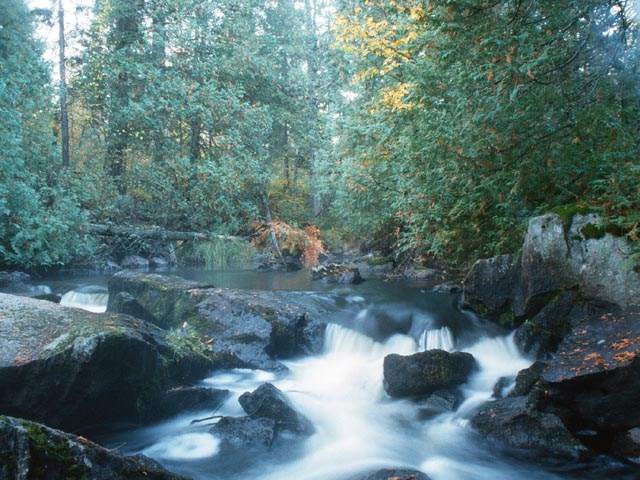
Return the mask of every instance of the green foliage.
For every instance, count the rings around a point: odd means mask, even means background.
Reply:
[[[342,193],[336,204],[350,225],[364,233],[382,231],[392,225],[398,228],[397,243],[408,251],[417,250],[442,259],[460,259],[517,250],[528,218],[556,205],[579,204],[600,212],[610,221],[638,225],[638,120],[639,116],[637,27],[627,21],[622,10],[612,9],[609,2],[541,1],[525,5],[519,2],[449,1],[422,2],[409,0],[402,2],[352,2],[344,5],[338,25],[339,46],[353,57],[360,70],[351,115],[342,136],[343,160],[332,176]]]
[[[0,140],[0,250],[0,266],[10,266],[30,269],[56,266],[91,253],[91,245],[80,234],[80,225],[86,220],[74,196],[67,193],[58,181],[59,161],[54,148],[56,139],[53,133],[53,116],[47,68],[40,56],[42,47],[34,40],[34,33],[26,7],[23,2],[12,0],[1,0],[0,5],[3,14],[0,20],[0,114],[4,127]]]

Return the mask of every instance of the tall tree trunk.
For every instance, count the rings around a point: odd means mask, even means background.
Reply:
[[[67,97],[66,69],[65,40],[64,11],[63,0],[58,0],[59,43],[59,61],[60,83],[60,110],[61,146],[62,166],[65,167],[69,165],[69,131],[68,120]]]
[[[305,0],[305,19],[307,34],[307,73],[309,80],[309,97],[311,124],[317,128],[318,116],[318,102],[316,90],[317,76],[317,59],[318,51],[317,30],[316,15],[317,5],[310,0]],[[311,145],[309,153],[310,157],[310,165],[312,181],[311,187],[312,193],[312,206],[313,212],[316,217],[320,215],[322,211],[322,200],[319,186],[320,180],[318,154],[315,145]]]

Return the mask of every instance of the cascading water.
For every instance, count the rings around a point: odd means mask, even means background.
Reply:
[[[474,434],[467,421],[478,406],[491,397],[494,384],[501,377],[512,377],[531,363],[519,354],[511,336],[495,336],[490,326],[484,327],[483,321],[454,310],[434,312],[433,316],[418,315],[425,305],[420,305],[413,316],[420,326],[417,335],[397,334],[380,341],[346,326],[343,316],[340,324],[328,324],[323,354],[286,362],[288,373],[239,370],[217,373],[203,382],[204,386],[229,389],[233,394],[214,414],[228,416],[245,416],[236,399],[245,391],[252,391],[265,382],[271,382],[286,394],[293,405],[314,424],[316,431],[311,437],[283,438],[268,449],[227,452],[220,449],[220,441],[202,424],[190,425],[191,419],[210,416],[213,412],[189,412],[172,420],[114,437],[108,443],[116,445],[128,442],[124,453],[144,453],[155,458],[172,470],[199,480],[279,480],[286,477],[304,480],[345,480],[360,479],[381,468],[412,468],[425,472],[434,480],[508,480],[526,477],[530,480],[551,480],[573,478],[568,475],[559,476],[538,465],[502,456]],[[461,389],[462,403],[455,411],[426,415],[424,402],[389,398],[383,387],[383,359],[390,353],[408,354],[434,347],[464,351],[474,355],[479,368]],[[375,300],[359,300],[361,316],[351,310],[353,326],[357,329],[363,317],[370,312]],[[425,328],[425,325],[437,326],[446,317],[455,318],[455,327]]]
[[[455,346],[455,342],[453,333],[449,327],[445,326],[439,329],[425,330],[421,336],[419,342],[420,348],[423,350],[440,349],[448,351],[452,351]]]
[[[65,293],[60,300],[60,305],[79,308],[93,312],[101,313],[106,311],[108,300],[108,290],[103,287],[90,285],[92,286],[84,286],[73,289]]]

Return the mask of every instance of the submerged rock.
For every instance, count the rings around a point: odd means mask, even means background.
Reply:
[[[196,331],[202,343],[206,344],[224,367],[257,368],[274,370],[286,368],[277,360],[298,355],[320,352],[325,324],[319,320],[319,312],[311,312],[308,307],[278,292],[217,289],[205,284],[193,282],[174,276],[165,276],[125,271],[114,275],[109,284],[110,297],[115,298],[121,292],[128,292],[152,318],[152,322],[163,328],[181,328],[187,325]],[[108,310],[113,311],[119,308],[115,302],[111,302]]]
[[[362,480],[430,480],[430,477],[420,471],[409,469],[382,469],[362,477]]]
[[[53,427],[74,430],[120,421],[141,422],[153,418],[161,395],[167,388],[205,374],[212,366],[211,359],[205,355],[172,343],[160,329],[143,321],[125,315],[99,314],[32,299],[0,294],[0,413],[46,422]]]
[[[220,437],[225,445],[235,447],[254,447],[258,446],[269,447],[274,441],[276,434],[276,420],[269,418],[231,417],[223,417],[212,427],[211,432],[216,436]]]
[[[449,353],[443,350],[433,349],[406,356],[392,354],[385,357],[383,365],[384,377],[384,388],[391,397],[404,397],[431,394],[438,390],[450,388],[465,383],[476,366],[475,360],[471,354],[464,352]]]
[[[576,459],[587,450],[567,429],[559,417],[552,414],[546,414],[534,411],[527,407],[527,397],[512,397],[486,403],[471,420],[472,426],[483,435],[516,449],[535,450],[544,451],[546,454],[563,458]]]
[[[262,385],[252,393],[246,392],[239,397],[239,402],[247,414],[253,418],[267,418],[275,420],[278,429],[290,431],[299,434],[308,435],[312,434],[315,430],[311,422],[294,408],[284,394],[276,387],[269,383]]]
[[[186,480],[186,478],[169,472],[153,460],[143,455],[125,457],[95,444],[84,438],[65,433],[34,422],[0,415],[0,479],[79,479],[106,480]]]

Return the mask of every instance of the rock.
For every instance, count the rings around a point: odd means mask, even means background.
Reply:
[[[121,292],[125,292],[131,295],[141,306],[146,311],[152,316],[150,321],[163,329],[181,327],[185,321],[197,315],[196,305],[201,299],[199,291],[214,287],[212,285],[199,282],[194,282],[175,276],[165,276],[157,274],[149,274],[125,270],[114,275],[109,281],[109,302],[107,308],[107,312],[122,313],[117,309],[121,306],[115,303],[117,295]]]
[[[512,385],[513,379],[508,377],[502,376],[504,377],[500,377],[494,386],[493,389],[492,397],[496,399],[500,399],[504,398],[507,394],[506,390]]]
[[[151,268],[158,269],[165,269],[169,267],[170,266],[170,262],[164,258],[156,256],[149,259],[149,265]]]
[[[404,469],[382,469],[367,475],[362,480],[430,480],[430,477],[420,471],[409,469]]]
[[[551,301],[557,301],[568,291],[577,289],[582,298],[603,303],[611,303],[625,309],[640,303],[640,274],[635,267],[630,245],[625,239],[605,232],[600,219],[595,215],[582,216],[576,214],[568,230],[559,215],[549,214],[531,219],[523,247],[521,257],[517,263],[512,256],[503,256],[476,262],[463,282],[462,306],[473,310],[487,318],[513,328],[517,327],[527,320],[531,320]],[[559,312],[550,310],[544,313],[546,328],[553,324],[553,316]],[[589,232],[595,229],[602,232],[597,239]],[[558,305],[559,310],[563,310],[563,305]]]
[[[555,351],[562,340],[571,329],[570,313],[576,302],[578,294],[574,291],[567,291],[554,298],[548,303],[532,318],[518,328],[515,335],[515,342],[523,353],[535,356],[539,359],[545,358]]]
[[[357,269],[362,274],[369,276],[383,276],[391,274],[395,265],[393,259],[387,257],[376,255],[372,255],[359,258],[347,259],[345,266]]]
[[[299,261],[295,261],[291,259],[285,261],[284,265],[281,261],[271,260],[259,264],[256,270],[260,272],[289,272],[298,271],[302,269],[302,265]]]
[[[516,377],[514,390],[511,392],[510,396],[521,396],[528,395],[536,384],[540,381],[541,374],[546,366],[544,362],[537,361],[527,368],[519,371]]]
[[[121,266],[126,269],[148,269],[150,265],[149,260],[136,255],[129,255],[124,258],[120,263]]]
[[[577,277],[581,292],[583,296],[618,305],[623,308],[640,305],[640,269],[637,268],[638,262],[633,260],[631,246],[624,237],[618,237],[606,232],[601,218],[593,214],[575,216],[567,234],[567,240],[569,247],[569,255],[567,259],[568,270]],[[599,229],[598,235],[589,234],[588,227]]]
[[[229,391],[225,389],[220,389],[201,387],[177,387],[167,391],[161,396],[160,403],[156,411],[156,418],[166,418],[174,416],[184,411],[209,410],[214,413],[229,396]]]
[[[450,412],[454,411],[460,403],[462,396],[459,391],[450,389],[448,390],[439,390],[430,395],[424,402],[425,408],[440,413],[449,411]]]
[[[471,425],[483,435],[513,448],[518,449],[541,451],[550,456],[569,459],[577,459],[588,450],[569,432],[557,415],[540,413],[528,410],[526,397],[512,397],[485,403],[471,419]]]
[[[60,479],[125,480],[186,480],[186,477],[178,476],[166,470],[153,460],[142,455],[124,457],[113,451],[99,446],[84,438],[65,433],[34,422],[0,415],[0,479]]]
[[[621,312],[613,314],[606,313],[599,317],[591,318],[574,327],[571,333],[563,340],[554,356],[547,363],[541,374],[541,379],[544,383],[545,394],[537,399],[536,408],[541,411],[554,413],[561,417],[571,431],[594,430],[600,433],[607,432],[623,431],[640,426],[640,411],[637,407],[640,397],[640,312]]]
[[[211,432],[222,439],[227,446],[238,447],[252,447],[261,446],[268,447],[273,443],[276,433],[276,420],[269,418],[231,417],[223,417],[212,427]]]
[[[461,307],[470,309],[487,318],[503,325],[511,326],[513,322],[513,301],[515,284],[518,274],[518,265],[514,263],[514,257],[510,255],[504,255],[489,259],[484,259],[476,261],[463,281],[463,290],[461,300]]]
[[[538,312],[547,302],[548,296],[573,287],[577,284],[574,274],[567,267],[567,258],[569,253],[562,218],[555,214],[547,214],[530,220],[524,242],[520,264],[519,276],[515,292],[514,305],[514,313],[517,318],[530,318]]]
[[[10,271],[12,272],[4,271],[0,271],[0,288],[4,288],[9,285],[15,283],[23,283],[29,281],[32,277],[28,274],[23,272],[17,271]]]
[[[157,321],[155,317],[144,308],[134,297],[134,296],[127,292],[119,292],[114,295],[109,295],[109,302],[107,306],[107,311],[120,313],[134,317],[153,323]]]
[[[104,264],[99,267],[99,271],[103,273],[111,273],[116,272],[122,270],[122,267],[117,263],[112,260],[107,260]]]
[[[328,283],[347,284],[358,284],[363,282],[364,280],[361,276],[358,268],[333,263],[331,264],[325,264],[316,266],[311,269],[311,274],[312,280],[321,280]]]
[[[153,418],[162,392],[179,382],[189,381],[204,374],[213,367],[213,362],[205,354],[171,342],[157,327],[125,315],[99,314],[32,299],[0,294],[0,412],[44,422],[54,427],[74,431],[120,421],[143,422]]]
[[[461,285],[455,284],[439,284],[441,285],[436,285],[432,290],[432,291],[437,293],[456,294],[461,293],[462,289]]]
[[[640,428],[634,428],[625,432],[621,432],[615,436],[612,442],[612,453],[619,457],[624,457],[633,462],[640,463]]]
[[[202,343],[206,344],[225,368],[257,368],[275,370],[286,368],[278,360],[304,354],[321,352],[325,323],[318,320],[320,314],[283,292],[255,291],[224,289],[215,289],[209,285],[188,281],[179,277],[126,271],[113,276],[109,284],[110,297],[115,298],[117,292],[125,291],[131,294],[145,310],[153,316],[152,322],[163,328],[181,328],[186,324],[196,331]],[[111,301],[108,311],[117,311],[117,306]]]
[[[465,383],[476,365],[475,360],[471,354],[463,352],[450,353],[443,350],[433,349],[407,356],[392,354],[385,357],[383,365],[385,390],[391,397],[404,397],[431,394],[438,390],[450,388]]]
[[[252,418],[266,418],[275,420],[277,428],[281,430],[285,430],[304,435],[311,435],[315,430],[311,422],[294,408],[282,392],[270,383],[267,383],[262,385],[252,393],[246,392],[239,397],[239,402],[247,414]]]

